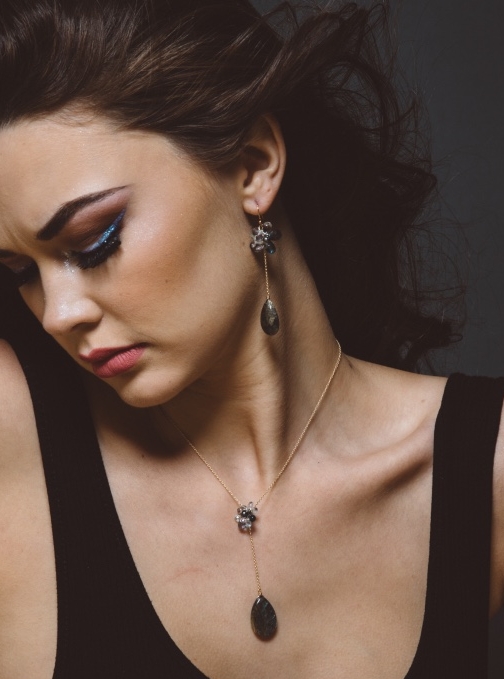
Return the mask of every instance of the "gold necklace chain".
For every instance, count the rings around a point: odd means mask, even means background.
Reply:
[[[162,414],[175,428],[190,447],[238,505],[238,514],[235,518],[242,530],[248,532],[251,546],[258,596],[252,608],[251,615],[252,627],[256,635],[262,640],[268,640],[275,634],[277,627],[276,613],[269,601],[263,596],[255,547],[252,531],[252,525],[256,518],[255,514],[259,504],[273,489],[287,468],[299,447],[327,392],[339,367],[342,356],[341,344],[336,340],[338,348],[338,356],[330,376],[306,424],[286,460],[277,475],[255,504],[251,501],[247,506],[243,505],[206,459],[182,430],[166,412],[160,407]]]
[[[299,447],[321,404],[327,392],[338,369],[341,361],[342,351],[340,343],[336,340],[338,347],[338,354],[337,359],[330,376],[319,399],[316,404],[305,426],[285,462],[275,478],[254,505],[256,508],[264,498],[270,493],[285,471]],[[162,411],[164,416],[170,421],[191,448],[237,504],[239,506],[243,505],[210,464],[187,436],[173,420],[172,418]]]

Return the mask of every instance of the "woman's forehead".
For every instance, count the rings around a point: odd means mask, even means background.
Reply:
[[[19,122],[0,129],[0,210],[4,216],[6,212],[30,222],[33,216],[69,199],[74,192],[82,189],[80,182],[88,184],[112,167],[121,150],[120,143],[115,146],[116,153],[112,155],[112,144],[108,139],[104,129],[96,125],[69,125],[50,117],[42,119]],[[87,185],[86,190],[98,190]]]
[[[103,192],[115,187],[141,186],[144,197],[169,194],[179,194],[207,184],[208,173],[167,138],[151,132],[139,130],[119,130],[104,118],[94,118],[83,121],[69,120],[67,116],[55,115],[33,120],[24,120],[0,129],[0,249],[15,249],[15,244],[9,245],[10,241],[15,241],[18,232],[27,236],[38,231],[61,206],[82,196]]]
[[[62,117],[50,116],[44,118],[19,122],[0,129],[0,231],[2,222],[39,225],[45,222],[59,206],[82,195],[98,192],[111,187],[135,184],[141,178],[145,178],[156,162],[163,162],[169,172],[168,162],[182,161],[177,154],[170,153],[170,147],[166,140],[156,135],[139,131],[120,131],[112,127],[106,120],[96,119],[79,124],[66,122]]]

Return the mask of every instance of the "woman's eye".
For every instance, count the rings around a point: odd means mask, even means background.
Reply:
[[[71,259],[75,262],[78,267],[82,269],[87,269],[96,267],[103,263],[118,250],[121,244],[120,235],[122,225],[122,221],[126,210],[124,209],[116,218],[113,222],[92,245],[80,251],[72,251],[70,254]]]
[[[124,215],[126,211],[124,208],[118,215],[110,226],[106,228],[97,240],[88,247],[79,251],[72,251],[69,258],[74,261],[77,266],[82,269],[88,269],[96,267],[103,263],[117,251],[121,245],[120,234]],[[35,279],[38,275],[38,268],[34,261],[22,269],[14,270],[9,267],[9,272],[17,287],[21,287]]]

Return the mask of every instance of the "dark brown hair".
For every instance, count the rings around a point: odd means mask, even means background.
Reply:
[[[412,247],[416,226],[424,204],[436,185],[428,157],[419,141],[416,105],[400,106],[390,65],[382,56],[387,47],[386,10],[382,4],[364,9],[351,2],[332,9],[314,9],[299,20],[289,2],[264,19],[244,0],[2,0],[0,11],[0,125],[48,114],[75,102],[109,117],[124,127],[150,130],[170,136],[192,155],[216,171],[234,160],[243,148],[250,130],[260,114],[273,113],[279,119],[287,143],[288,165],[281,196],[335,332],[347,353],[386,364],[411,368],[431,349],[450,343],[454,324],[433,314],[430,296],[420,290]]]

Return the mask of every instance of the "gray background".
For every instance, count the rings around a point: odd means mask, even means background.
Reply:
[[[431,121],[434,159],[440,163],[444,214],[461,221],[464,229],[464,241],[457,246],[458,259],[468,282],[467,307],[468,318],[462,342],[447,358],[448,369],[477,374],[504,375],[504,268],[501,263],[504,257],[504,48],[502,36],[504,25],[504,3],[499,0],[396,0],[391,5],[398,8],[400,60],[407,72],[414,75],[424,97]],[[490,679],[504,678],[504,611],[492,622],[490,630]]]
[[[504,268],[501,264],[504,254],[504,155],[504,0],[389,0],[396,17],[399,48],[399,62],[412,84],[419,90],[430,116],[434,158],[438,164],[438,174],[441,180],[442,214],[462,224],[462,233],[451,227],[445,232],[450,248],[468,285],[467,302],[468,321],[460,344],[442,357],[447,371],[459,370],[471,374],[504,375]],[[491,665],[489,679],[502,679],[504,675],[504,612],[491,625]],[[278,4],[275,0],[253,0],[260,10],[271,9]]]

